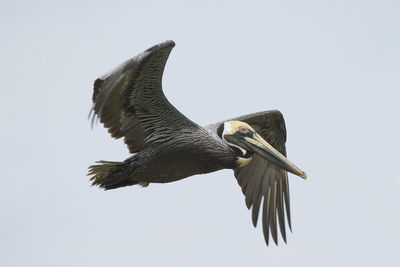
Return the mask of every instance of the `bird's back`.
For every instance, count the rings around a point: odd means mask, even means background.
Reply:
[[[174,138],[164,143],[147,146],[141,151],[127,160],[134,161],[139,163],[139,165],[132,174],[132,177],[138,177],[149,182],[164,183],[179,180],[197,174],[213,172],[222,169],[235,167],[235,162],[236,158],[232,151],[226,144],[226,143],[217,136],[204,128],[199,127],[196,131],[180,131],[175,134]]]

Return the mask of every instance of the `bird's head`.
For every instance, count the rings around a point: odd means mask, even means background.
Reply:
[[[305,172],[304,172],[297,167],[258,134],[251,126],[244,122],[240,121],[225,121],[218,130],[220,136],[229,146],[237,157],[237,163],[238,167],[243,167],[250,162],[254,153],[282,168],[305,179],[307,177]]]

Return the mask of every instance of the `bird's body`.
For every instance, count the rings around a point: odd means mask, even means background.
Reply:
[[[113,71],[96,80],[94,85],[93,106],[94,115],[99,117],[114,138],[124,137],[132,156],[122,162],[99,161],[100,164],[90,166],[89,174],[94,185],[107,189],[137,184],[146,186],[150,183],[164,183],[176,181],[193,175],[208,173],[223,169],[234,169],[236,177],[246,197],[246,206],[253,209],[253,224],[256,225],[262,198],[263,198],[263,231],[268,244],[269,230],[277,244],[277,217],[283,238],[286,240],[284,207],[290,228],[289,195],[287,171],[289,171],[305,178],[306,174],[285,158],[286,129],[282,114],[278,111],[269,111],[252,114],[202,127],[191,121],[171,105],[162,92],[161,81],[165,64],[170,52],[175,44],[171,41],[167,41],[147,50],[122,64]]]
[[[145,184],[150,183],[164,183],[176,181],[193,175],[212,172],[223,169],[235,167],[236,156],[225,142],[214,137],[212,132],[200,127],[184,132],[178,133],[176,138],[160,144],[146,146],[140,151],[120,164],[118,168],[119,174],[106,184],[105,188],[109,189],[113,188],[120,183],[116,178],[117,176],[122,180],[124,185],[131,185],[139,183]],[[220,153],[216,154],[216,147]],[[172,148],[174,153],[170,154]]]

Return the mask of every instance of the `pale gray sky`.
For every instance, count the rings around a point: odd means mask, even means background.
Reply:
[[[394,1],[200,1],[196,4],[185,1],[1,1],[0,7],[0,70],[2,77],[0,96],[1,143],[0,230],[0,266],[336,266],[399,266],[400,212],[400,126],[399,122],[400,108],[400,1]],[[131,187],[105,192],[91,186],[86,175],[87,167],[97,160],[124,160],[129,153],[121,141],[114,141],[100,124],[91,131],[87,117],[91,104],[92,84],[95,79],[125,60],[166,39],[173,39],[177,44],[167,64],[164,80],[164,91],[171,102],[188,117],[203,125],[244,114],[278,108],[285,116],[288,134],[288,158],[309,174],[307,182],[290,174],[293,232],[288,237],[288,244],[265,246],[261,228],[254,229],[240,189],[231,170],[193,177],[171,184],[151,185],[147,188]]]

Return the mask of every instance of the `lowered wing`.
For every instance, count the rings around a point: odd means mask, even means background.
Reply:
[[[275,243],[278,243],[277,235],[278,229],[278,223],[283,240],[286,242],[285,213],[289,227],[291,229],[290,209],[289,186],[287,172],[274,164],[262,158],[258,155],[254,154],[252,160],[244,167],[235,169],[234,173],[245,197],[246,206],[252,209],[252,217],[253,225],[256,227],[260,210],[262,210],[262,220],[264,237],[268,245],[269,241],[269,236],[270,232]],[[285,123],[282,114],[278,111],[266,111],[263,112],[251,114],[231,119],[245,122],[252,126],[258,134],[282,154],[286,157],[286,150],[285,146],[286,138],[286,132]],[[214,133],[222,122],[208,126]],[[263,204],[260,203],[263,198]]]

